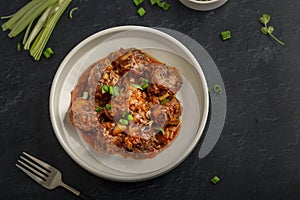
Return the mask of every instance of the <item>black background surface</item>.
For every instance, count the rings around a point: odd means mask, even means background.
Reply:
[[[145,16],[139,17],[136,13],[136,8],[131,1],[117,0],[74,0],[58,23],[48,44],[56,53],[49,59],[42,59],[36,63],[25,51],[17,52],[17,44],[22,38],[9,39],[6,32],[0,32],[0,92],[0,199],[10,200],[49,199],[76,199],[78,198],[60,188],[53,191],[47,190],[37,184],[15,167],[16,160],[22,151],[27,151],[47,161],[63,171],[64,180],[80,190],[99,200],[124,199],[231,199],[286,199],[295,200],[300,198],[300,146],[299,141],[300,109],[300,2],[295,0],[270,0],[266,1],[244,0],[231,0],[220,8],[213,11],[203,12],[194,11],[185,7],[178,1],[170,1],[171,9],[166,12],[156,7],[151,7],[148,1],[143,2],[147,12]],[[52,81],[58,66],[70,50],[81,41],[92,34],[107,28],[120,25],[138,25],[168,28],[184,33],[198,41],[210,54],[219,68],[225,83],[228,103],[226,120],[223,132],[216,146],[210,154],[202,160],[198,158],[200,143],[190,156],[179,166],[170,172],[158,178],[138,183],[121,183],[108,181],[90,174],[75,163],[66,153],[60,145],[52,129],[49,114],[49,94]],[[264,13],[269,13],[271,17],[270,25],[275,26],[274,34],[285,42],[287,46],[282,46],[260,32],[261,25],[257,19]],[[27,0],[2,1],[0,8],[0,16],[9,15],[27,2]],[[219,33],[228,29],[232,32],[232,38],[225,42],[221,40]],[[216,174],[222,179],[217,185],[211,185],[210,180]],[[73,19],[69,19],[68,12],[73,7],[80,8],[73,13]]]

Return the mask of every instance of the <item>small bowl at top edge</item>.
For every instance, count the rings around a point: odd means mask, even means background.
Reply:
[[[203,11],[207,11],[215,9],[221,6],[227,2],[229,0],[211,0],[207,1],[197,0],[181,0],[179,1],[187,7],[194,10]]]

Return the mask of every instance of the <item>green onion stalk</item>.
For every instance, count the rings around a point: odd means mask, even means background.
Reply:
[[[24,49],[30,51],[31,56],[33,56],[35,60],[39,60],[48,41],[53,31],[56,24],[72,0],[32,0],[25,5],[15,13],[13,15],[9,16],[8,21],[2,24],[2,31],[10,30],[8,36],[12,38],[18,36],[22,31],[26,30],[24,35],[22,44],[24,45]]]

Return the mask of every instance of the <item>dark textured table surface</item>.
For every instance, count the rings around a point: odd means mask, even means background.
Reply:
[[[170,1],[171,9],[166,12],[156,7],[151,7],[147,0],[144,4],[147,12],[143,17],[137,16],[135,7],[130,1],[88,0],[74,0],[57,25],[48,44],[55,52],[53,57],[36,62],[25,51],[17,52],[16,45],[22,38],[9,39],[6,32],[0,32],[0,65],[1,69],[0,80],[0,178],[0,199],[10,200],[49,199],[76,199],[78,198],[60,188],[53,191],[46,190],[37,184],[15,167],[16,160],[22,151],[27,151],[51,163],[63,171],[64,180],[80,190],[99,200],[126,199],[235,199],[291,199],[295,200],[300,198],[300,131],[300,2],[295,0],[278,1],[231,0],[220,8],[213,11],[203,12],[194,11],[185,7],[178,1]],[[221,137],[212,152],[202,160],[198,158],[199,144],[190,156],[180,165],[169,173],[151,180],[135,183],[121,183],[108,181],[90,174],[75,163],[63,149],[56,138],[51,126],[48,101],[51,84],[57,68],[66,55],[74,46],[87,37],[101,30],[120,25],[138,25],[168,28],[181,32],[195,39],[209,52],[219,68],[226,87],[228,106],[226,121]],[[281,46],[269,37],[260,32],[261,25],[257,19],[264,13],[271,14],[271,23],[275,28],[274,34],[285,42],[287,46]],[[27,0],[2,1],[0,8],[0,16],[8,15],[24,4]],[[233,38],[222,42],[219,33],[229,29]],[[209,181],[216,174],[222,179],[218,184],[212,185]],[[73,19],[69,19],[67,12],[73,7],[80,8],[73,13]]]

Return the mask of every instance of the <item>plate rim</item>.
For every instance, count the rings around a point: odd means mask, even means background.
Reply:
[[[178,166],[180,164],[189,156],[196,146],[204,131],[205,126],[207,122],[208,113],[209,107],[209,99],[207,83],[204,73],[199,63],[195,57],[187,47],[175,38],[164,32],[150,27],[130,25],[126,25],[124,26],[120,26],[108,28],[97,32],[87,37],[80,42],[65,56],[63,60],[60,64],[57,70],[53,79],[50,91],[49,102],[49,109],[51,124],[56,137],[60,144],[69,156],[80,166],[92,174],[105,179],[114,181],[125,182],[134,182],[146,180],[154,178],[166,173]],[[153,33],[159,34],[168,39],[189,54],[190,58],[199,65],[200,69],[197,70],[200,76],[203,81],[204,98],[205,100],[202,120],[200,122],[199,128],[196,136],[193,142],[183,153],[180,157],[172,162],[167,166],[158,170],[144,174],[140,174],[135,176],[122,176],[96,170],[91,166],[81,160],[77,154],[67,147],[67,145],[62,136],[59,132],[60,132],[58,125],[55,118],[55,112],[54,99],[55,89],[59,80],[59,78],[64,67],[72,57],[77,52],[83,47],[94,40],[105,35],[110,34],[117,32],[124,31],[130,31],[133,30],[140,30],[147,31]]]

